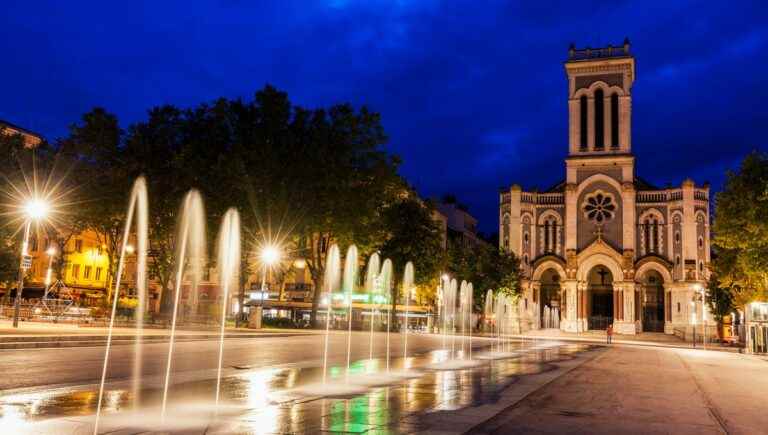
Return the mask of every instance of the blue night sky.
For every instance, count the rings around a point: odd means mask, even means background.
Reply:
[[[482,231],[496,231],[499,187],[518,182],[526,188],[546,188],[564,177],[563,157],[567,151],[567,91],[563,65],[571,41],[579,47],[617,45],[628,35],[638,63],[633,105],[633,150],[638,158],[638,174],[657,185],[678,184],[687,177],[721,187],[726,168],[734,168],[750,149],[768,149],[764,138],[768,121],[768,7],[759,2],[561,2],[461,1],[228,1],[211,2],[48,2],[4,1],[0,17],[1,81],[3,85],[0,118],[39,132],[52,140],[66,134],[68,126],[95,105],[117,113],[124,127],[144,117],[148,107],[169,103],[184,107],[219,97],[249,97],[268,82],[288,92],[294,103],[310,107],[346,101],[381,112],[390,140],[388,150],[403,157],[402,173],[425,197],[452,192],[479,218]]]

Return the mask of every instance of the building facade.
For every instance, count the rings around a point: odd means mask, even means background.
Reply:
[[[444,240],[449,241],[467,247],[474,247],[480,245],[488,245],[488,242],[479,237],[477,229],[478,225],[478,220],[470,214],[466,206],[458,203],[454,198],[450,197],[437,201],[433,201],[436,213],[444,217]]]
[[[706,320],[707,313],[702,300],[702,290],[707,280],[710,257],[709,216],[709,187],[686,179],[680,186],[658,189],[637,176],[632,148],[632,86],[635,79],[635,60],[630,51],[629,41],[622,46],[593,49],[570,49],[565,68],[568,84],[569,146],[565,164],[565,179],[548,190],[525,192],[516,184],[500,193],[500,248],[519,255],[524,274],[519,309],[521,329],[535,329],[554,326],[569,332],[604,329],[611,323],[617,333],[630,334],[652,331],[670,334],[686,331]]]

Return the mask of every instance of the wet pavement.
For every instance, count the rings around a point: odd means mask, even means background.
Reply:
[[[389,364],[391,373],[401,373],[405,368],[419,377],[396,381],[391,385],[369,388],[365,393],[344,397],[324,397],[302,393],[303,387],[320,384],[323,368],[315,361],[267,365],[243,364],[230,366],[222,380],[222,410],[217,418],[213,416],[216,380],[180,376],[169,392],[169,412],[163,432],[268,434],[287,433],[317,433],[321,432],[386,434],[423,432],[435,429],[435,424],[454,411],[471,409],[499,401],[501,393],[513,389],[522,378],[555,370],[558,364],[581,356],[596,348],[582,344],[555,343],[551,348],[539,349],[528,343],[512,343],[509,350],[520,352],[513,358],[483,361],[478,367],[459,370],[427,370],[423,368],[449,359],[448,351],[417,348],[417,354],[406,359],[394,357]],[[0,426],[16,433],[91,433],[99,388],[91,384],[4,395],[0,400]],[[141,393],[141,414],[131,414],[135,401],[126,382],[110,382],[105,395],[102,425],[103,433],[152,433],[158,420],[162,391],[155,379]],[[328,369],[328,385],[341,385],[378,377],[387,373],[385,358],[354,359],[348,373],[345,359],[336,355]],[[474,356],[478,357],[491,341],[476,343]],[[458,349],[456,358],[464,358]]]

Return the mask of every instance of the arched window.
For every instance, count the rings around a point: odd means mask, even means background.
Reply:
[[[611,138],[611,146],[615,148],[619,148],[619,101],[618,94],[614,93],[611,97]]]
[[[545,253],[555,253],[557,249],[557,219],[553,216],[547,216],[541,228],[541,241],[544,254]]]
[[[583,151],[587,149],[588,145],[588,138],[587,134],[588,126],[588,109],[587,107],[588,101],[586,96],[581,96],[580,101],[580,149]]]
[[[651,238],[649,228],[649,219],[646,219],[644,223],[642,225],[642,231],[644,244],[644,248],[642,253],[644,256],[645,252],[651,252]]]
[[[595,137],[594,147],[596,150],[603,149],[605,144],[604,131],[604,95],[602,89],[597,89],[594,94],[594,139]]]

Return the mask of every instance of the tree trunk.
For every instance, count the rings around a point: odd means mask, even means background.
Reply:
[[[718,340],[721,344],[722,343],[724,338],[723,333],[723,331],[724,323],[722,319],[718,319],[720,320],[717,320],[717,334]]]
[[[321,285],[322,281],[320,278],[313,275],[313,282],[314,288],[313,292],[312,307],[310,318],[310,322],[314,328],[319,328],[319,325],[317,323],[317,313],[321,296]],[[330,308],[327,313],[327,315],[330,315]],[[330,307],[330,302],[328,306]]]

